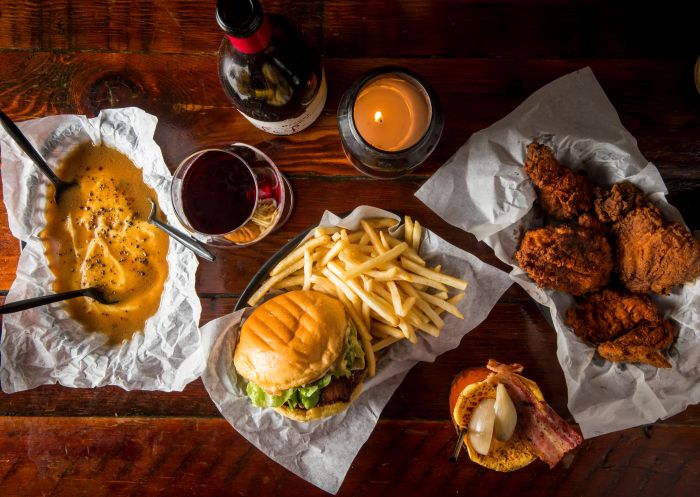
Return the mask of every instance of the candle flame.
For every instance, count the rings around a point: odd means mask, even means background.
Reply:
[[[376,111],[374,115],[374,121],[377,123],[381,124],[383,121],[383,115],[381,111]]]

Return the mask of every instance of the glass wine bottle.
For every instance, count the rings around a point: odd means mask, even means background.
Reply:
[[[278,135],[289,135],[303,130],[315,121],[323,109],[327,94],[326,82],[319,52],[313,43],[286,17],[275,14],[264,15],[259,0],[217,0],[216,20],[226,34],[221,44],[219,52],[219,74],[224,90],[240,113],[261,130]]]

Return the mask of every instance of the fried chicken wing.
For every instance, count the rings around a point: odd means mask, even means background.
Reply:
[[[601,222],[613,222],[612,229],[615,236],[617,251],[617,264],[622,282],[633,292],[647,292],[651,291],[667,295],[674,286],[691,281],[700,276],[700,240],[694,238],[688,229],[677,223],[666,223],[659,210],[648,201],[642,192],[630,183],[621,183],[615,185],[608,191],[599,196],[595,203],[596,214]]]
[[[600,232],[579,226],[575,227],[563,225],[561,226],[548,226],[544,228],[528,231],[523,238],[521,245],[515,256],[520,266],[538,286],[567,292],[577,296],[599,289],[607,284],[613,265],[612,252],[606,237]]]
[[[593,208],[595,186],[592,181],[584,175],[558,163],[553,155],[552,149],[548,146],[536,143],[532,143],[527,146],[527,158],[523,168],[538,189],[540,202],[544,210],[558,219],[565,220],[573,220],[583,213]]]
[[[614,340],[601,343],[597,346],[596,350],[600,356],[613,362],[645,363],[658,368],[668,368],[672,366],[661,351],[671,345],[675,339],[670,322],[664,321],[655,325],[642,325]]]
[[[586,300],[567,311],[565,322],[580,339],[595,344],[599,355],[613,362],[645,363],[660,368],[669,368],[670,364],[661,352],[673,343],[674,335],[671,323],[663,319],[659,316],[655,305],[647,295],[633,294],[627,292],[605,289],[586,298]]]

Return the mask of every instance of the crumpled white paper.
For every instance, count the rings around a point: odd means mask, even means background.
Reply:
[[[157,313],[146,321],[144,332],[135,334],[131,340],[114,347],[105,346],[106,337],[98,333],[86,333],[81,326],[70,318],[60,303],[40,307],[4,316],[0,351],[2,358],[0,377],[3,391],[9,393],[33,388],[40,385],[57,383],[72,387],[91,387],[114,385],[130,390],[182,390],[186,384],[198,377],[204,366],[200,348],[201,340],[198,328],[201,305],[195,290],[196,257],[180,244],[170,240],[168,255],[169,272]],[[164,162],[160,148],[153,139],[158,119],[137,108],[103,110],[98,117],[91,119],[76,115],[59,115],[18,123],[19,127],[54,170],[63,156],[79,143],[103,143],[127,155],[143,172],[144,181],[156,191],[160,207],[170,223],[182,229],[177,220],[170,199],[171,175]],[[42,243],[38,236],[45,225],[45,208],[48,180],[0,127],[3,195],[13,236],[26,243],[19,260],[16,278],[6,298],[10,302],[52,293],[53,274],[49,270]]]
[[[557,335],[557,355],[565,376],[568,390],[568,406],[586,438],[653,422],[671,416],[700,400],[700,280],[676,289],[671,295],[653,297],[664,316],[673,320],[680,336],[669,352],[672,369],[659,369],[644,365],[610,363],[594,354],[594,347],[580,341],[564,323],[565,312],[574,301],[570,295],[538,288],[518,266],[513,256],[523,232],[541,225],[541,219],[534,205],[537,195],[522,166],[526,157],[526,145],[535,140],[549,144],[560,162],[575,169],[584,169],[596,183],[607,186],[623,180],[631,181],[648,194],[669,220],[682,221],[681,214],[665,200],[666,188],[656,167],[644,159],[633,136],[623,127],[615,110],[589,68],[585,68],[556,80],[535,92],[510,114],[490,127],[473,134],[448,162],[419,189],[416,196],[448,222],[474,234],[493,248],[496,255],[515,269],[509,275],[539,303],[548,307]]]
[[[512,283],[507,274],[481,261],[476,257],[448,243],[426,229],[424,233],[420,253],[431,265],[442,264],[443,272],[465,279],[469,282],[464,298],[457,306],[466,318],[461,320],[446,314],[444,328],[438,339],[418,332],[419,341],[415,346],[405,341],[394,344],[378,362],[376,375],[365,382],[362,395],[344,412],[324,420],[304,423],[285,418],[272,409],[258,409],[250,403],[244,391],[238,386],[232,358],[239,331],[239,324],[250,308],[222,317],[207,324],[202,329],[205,354],[209,354],[208,366],[202,375],[203,382],[212,399],[229,423],[248,440],[268,456],[297,475],[328,492],[337,493],[353,460],[374,429],[381,412],[409,370],[420,361],[433,362],[438,355],[457,347],[464,335],[482,322],[505,291]],[[360,229],[359,220],[368,217],[392,217],[400,220],[395,214],[372,207],[360,206],[342,220],[327,210],[320,222],[320,226],[340,226],[352,229]],[[403,226],[396,232],[403,238]]]

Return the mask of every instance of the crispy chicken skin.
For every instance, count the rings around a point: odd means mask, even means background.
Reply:
[[[659,210],[647,201],[643,193],[630,183],[620,183],[613,186],[609,191],[603,192],[595,202],[596,214],[601,222],[613,222],[612,229],[615,236],[617,249],[617,264],[621,279],[628,289],[634,292],[647,292],[651,291],[667,295],[674,286],[691,281],[700,276],[700,243],[682,224],[665,222]]]
[[[594,344],[599,355],[613,362],[645,363],[660,368],[667,368],[671,366],[661,352],[672,344],[674,336],[671,324],[658,315],[655,305],[648,296],[613,290],[605,289],[586,298],[586,300],[568,310],[565,321],[579,338]]]
[[[613,265],[612,252],[606,237],[602,233],[584,227],[560,226],[551,226],[527,231],[515,256],[520,266],[538,286],[563,291],[578,296],[599,289],[607,284]]]
[[[532,143],[527,146],[527,158],[523,168],[538,189],[540,202],[545,211],[558,219],[565,220],[573,220],[585,212],[593,208],[595,185],[584,175],[558,163],[554,157],[550,147],[536,143]]]

